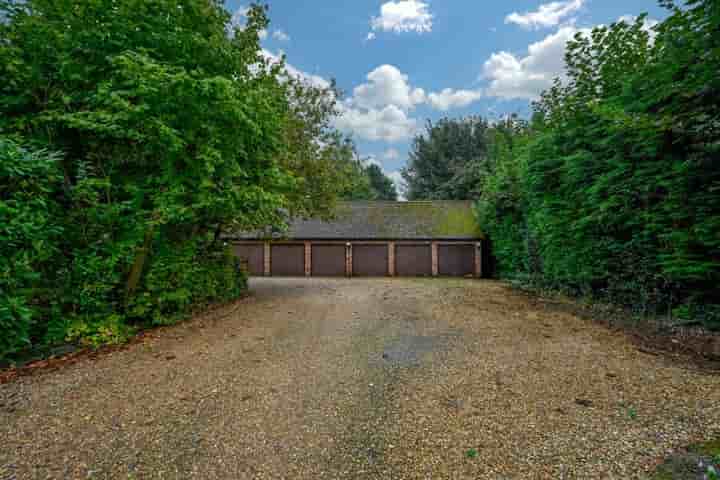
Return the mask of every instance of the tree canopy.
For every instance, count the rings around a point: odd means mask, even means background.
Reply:
[[[631,306],[644,313],[661,313],[720,327],[720,310],[716,287],[720,278],[720,108],[720,3],[709,0],[688,0],[680,7],[669,1],[660,2],[669,9],[668,19],[650,28],[645,15],[593,29],[590,34],[580,33],[567,45],[565,79],[558,79],[534,104],[529,122],[512,116],[496,123],[475,117],[428,122],[425,131],[414,138],[404,177],[408,185],[408,199],[477,199],[478,219],[491,241],[499,275],[579,294],[593,295]]]
[[[664,1],[671,13],[665,21],[650,29],[641,15],[632,23],[619,22],[594,29],[590,35],[579,34],[567,45],[567,79],[545,92],[534,106],[535,113],[529,129],[506,139],[490,175],[485,178],[478,207],[480,221],[492,239],[500,273],[580,293],[599,295],[637,308],[641,312],[660,312],[720,327],[720,307],[717,303],[717,286],[720,278],[720,129],[720,3],[709,0],[690,0],[681,8]]]
[[[460,119],[443,119],[434,124],[428,120],[424,132],[415,137],[412,143],[407,167],[403,169],[402,174],[407,186],[407,196],[409,200],[422,199],[472,199],[478,196],[482,172],[486,170],[488,159],[488,122],[480,117],[468,117]]]
[[[367,166],[366,170],[372,192],[372,200],[396,201],[398,198],[398,194],[394,182],[386,176],[380,167],[376,164],[371,164]]]
[[[271,61],[260,48],[258,33],[268,25],[267,10],[256,5],[248,11],[246,25],[235,26],[220,0],[89,0],[81,2],[69,0],[0,1],[0,179],[2,271],[0,309],[0,356],[33,343],[73,340],[100,342],[120,340],[139,324],[172,322],[200,304],[236,297],[243,288],[244,279],[222,242],[223,231],[283,225],[290,216],[329,215],[344,186],[343,168],[337,168],[348,147],[330,126],[337,97],[334,87],[320,88],[288,74],[282,62]]]

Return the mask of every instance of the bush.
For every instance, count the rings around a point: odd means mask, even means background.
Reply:
[[[0,140],[0,294],[0,357],[33,345],[44,345],[70,341],[94,346],[124,341],[139,328],[172,323],[184,318],[196,308],[215,302],[228,301],[238,297],[246,287],[246,278],[234,256],[211,234],[191,236],[156,234],[150,245],[149,258],[139,284],[130,295],[125,289],[127,276],[142,240],[142,232],[132,226],[133,211],[128,203],[108,204],[100,201],[110,184],[84,174],[74,185],[64,189],[59,167],[60,156],[41,149],[26,148],[7,138]]]
[[[633,24],[619,23],[595,29],[591,36],[579,35],[568,44],[567,62],[569,81],[547,90],[537,104],[529,130],[522,133],[523,148],[510,155],[498,156],[491,175],[486,179],[478,207],[480,223],[492,239],[500,274],[579,294],[599,296],[631,307],[641,314],[673,312],[685,320],[694,319],[712,328],[719,327],[717,292],[720,274],[720,142],[717,120],[720,114],[720,57],[711,53],[720,49],[720,4],[707,0],[691,0],[685,8],[674,8],[669,18],[654,28],[654,42],[641,17]]]
[[[246,274],[241,270],[238,260],[226,249],[208,248],[207,239],[192,239],[183,245],[166,244],[157,248],[139,291],[129,304],[128,315],[137,323],[149,322],[153,325],[163,325],[172,323],[188,314],[194,308],[216,302],[227,301],[238,297],[247,285]]]
[[[58,241],[63,231],[58,220],[60,209],[57,199],[57,193],[61,180],[56,156],[44,150],[23,148],[7,138],[0,137],[0,357],[19,348],[30,346],[32,331],[36,329],[51,298],[46,289],[48,275],[52,274],[51,265],[56,261],[59,254]]]
[[[281,63],[268,62],[259,44],[259,32],[269,25],[264,7],[249,8],[244,27],[232,26],[231,16],[221,2],[202,0],[87,0],[0,0],[0,138],[4,138],[0,151],[0,357],[22,348],[70,340],[94,345],[121,341],[139,327],[170,323],[186,316],[196,307],[238,297],[246,280],[219,240],[225,231],[282,228],[289,215],[328,214],[338,190],[337,155],[353,152],[327,140],[339,137],[329,126],[337,97],[327,89],[313,87],[289,76]],[[62,154],[54,155],[28,145],[37,145]]]

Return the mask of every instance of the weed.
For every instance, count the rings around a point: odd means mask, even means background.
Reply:
[[[637,410],[633,407],[631,407],[627,409],[628,416],[631,420],[635,420],[636,419],[638,415]]]

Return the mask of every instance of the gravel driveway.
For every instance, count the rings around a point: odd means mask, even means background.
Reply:
[[[128,349],[0,386],[0,479],[97,478],[243,478],[522,479],[545,478],[613,479],[640,478],[673,448],[720,434],[720,380],[638,351],[621,335],[520,295],[495,282],[461,280],[335,279],[253,279],[250,298],[158,333]]]

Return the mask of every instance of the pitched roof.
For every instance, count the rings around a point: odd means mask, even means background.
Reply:
[[[374,201],[356,201],[352,202],[342,202],[336,207],[335,219],[328,221],[317,219],[298,219],[292,222],[287,232],[282,235],[271,235],[274,237],[292,239],[354,240],[393,239],[403,240],[426,239],[477,239],[483,237],[475,218],[470,201],[424,201],[402,202]],[[247,239],[266,238],[270,235],[259,233],[244,233],[234,238]]]

